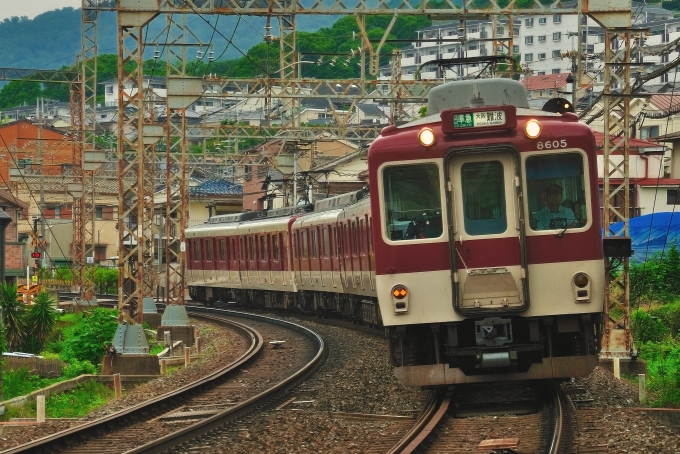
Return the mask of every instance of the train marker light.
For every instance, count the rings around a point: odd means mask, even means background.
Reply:
[[[405,314],[409,312],[408,289],[404,285],[398,284],[393,287],[392,290],[393,303],[394,313],[398,315],[401,314]]]
[[[590,302],[590,291],[591,281],[589,276],[586,273],[580,272],[575,274],[573,278],[573,289],[576,303],[585,303]]]
[[[533,139],[538,138],[541,133],[541,126],[539,122],[534,119],[530,119],[525,125],[525,133],[528,138]]]
[[[418,135],[420,143],[425,147],[429,147],[435,144],[436,140],[436,136],[433,130],[429,128],[423,128]]]
[[[39,252],[31,252],[31,258],[38,259],[41,257],[41,253]]]

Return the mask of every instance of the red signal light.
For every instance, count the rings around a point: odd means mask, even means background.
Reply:
[[[31,254],[31,258],[38,259],[41,257],[41,253],[39,252],[32,252]]]

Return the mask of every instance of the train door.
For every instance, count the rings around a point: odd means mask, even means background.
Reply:
[[[449,188],[453,190],[450,201],[453,205],[451,211],[453,219],[451,237],[452,254],[455,259],[454,271],[458,277],[454,281],[453,297],[456,310],[461,313],[474,313],[494,311],[515,311],[527,309],[528,301],[526,259],[523,229],[523,206],[520,202],[521,190],[517,151],[500,146],[491,151],[487,147],[483,149],[452,150],[447,159]]]
[[[361,271],[360,244],[359,223],[356,218],[350,221],[350,234],[351,250],[352,272],[352,287],[356,290],[361,287]]]
[[[321,287],[332,287],[332,270],[330,248],[330,226],[322,226],[321,229],[321,249],[320,247],[321,262],[320,266],[321,270]]]
[[[307,228],[302,228],[300,232],[301,254],[300,262],[301,266],[301,286],[309,288],[310,284],[311,286],[310,268],[309,240],[308,239],[309,233]]]
[[[341,281],[341,268],[340,245],[340,239],[337,225],[329,227],[330,243],[331,250],[330,252],[331,256],[330,260],[331,266],[331,272],[332,288],[338,288],[342,286]]]
[[[239,268],[239,281],[243,287],[247,282],[247,275],[245,259],[246,259],[245,242],[245,236],[239,236],[239,258],[238,262]]]

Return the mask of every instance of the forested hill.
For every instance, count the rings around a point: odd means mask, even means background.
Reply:
[[[64,8],[46,12],[32,19],[16,17],[6,19],[0,23],[0,67],[53,69],[72,64],[80,51],[81,17],[80,9]],[[191,15],[186,17],[191,29],[198,37],[206,42],[212,41],[215,55],[220,55],[224,51],[222,58],[233,59],[241,56],[239,49],[244,53],[254,45],[263,41],[265,18],[251,16],[240,18],[233,16],[202,16],[216,27],[217,32],[200,17]],[[102,12],[99,19],[98,47],[100,53],[117,54],[116,20],[114,12]],[[339,18],[334,16],[301,16],[297,19],[299,30],[317,30],[322,27],[330,26]],[[148,37],[156,36],[165,25],[165,15],[160,15],[149,27]],[[227,47],[227,38],[231,38],[233,33],[233,45]],[[277,20],[273,20],[274,29],[278,28]],[[238,22],[238,28],[234,34],[234,28]]]
[[[191,27],[205,43],[213,42],[212,49],[202,49],[203,59],[197,60],[192,58],[187,67],[188,74],[198,76],[209,73],[238,78],[246,78],[266,75],[279,77],[279,42],[267,43],[263,41],[264,22],[256,29],[259,18],[231,17],[211,18],[215,31],[198,17],[192,15],[194,22],[201,21],[205,28]],[[33,20],[15,18],[0,23],[0,39],[7,44],[0,47],[0,67],[55,69],[71,67],[80,49],[80,12],[71,8],[65,8],[40,15]],[[357,23],[353,16],[329,17],[314,16],[317,26],[322,26],[322,20],[332,21],[331,26],[319,28],[315,31],[297,31],[296,38],[298,57],[304,61],[301,77],[310,78],[339,79],[358,77],[360,73],[360,58],[358,50],[362,47]],[[0,90],[0,109],[34,102],[37,96],[66,102],[69,98],[68,87],[63,84],[40,84],[36,82],[11,81]],[[116,77],[118,62],[114,13],[105,13],[100,21],[99,57],[97,65],[97,80],[102,81]],[[415,38],[418,30],[431,25],[431,21],[423,16],[401,16],[394,23],[389,38],[403,40],[400,45],[408,45],[408,41]],[[380,42],[391,20],[391,16],[368,16],[365,24],[369,39],[373,42]],[[152,59],[155,48],[150,46],[145,54],[144,74],[161,76],[165,74],[165,53],[163,47],[159,48],[160,60]],[[381,64],[388,64],[396,44],[387,42],[381,49]],[[157,36],[161,31],[166,17],[162,21],[150,26],[149,36]],[[103,86],[98,84],[98,103],[103,101]],[[209,50],[212,50],[215,61],[208,61]],[[230,27],[224,24],[230,21],[235,24]],[[234,45],[226,45],[233,38]]]

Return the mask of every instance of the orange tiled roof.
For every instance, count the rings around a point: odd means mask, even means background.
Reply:
[[[566,79],[570,73],[560,73],[558,74],[551,74],[527,77],[522,80],[522,83],[527,91],[558,89],[564,88],[567,84]]]

